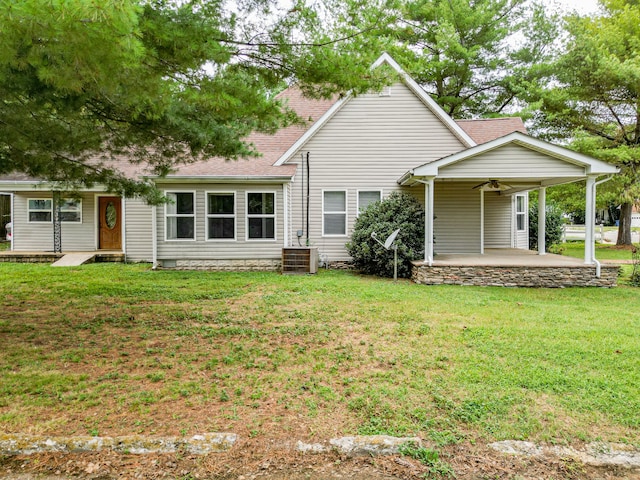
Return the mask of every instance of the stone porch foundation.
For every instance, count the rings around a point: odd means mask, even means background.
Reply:
[[[476,265],[468,266],[451,265],[430,267],[420,262],[414,262],[412,273],[412,280],[418,284],[433,285],[451,284],[457,285],[520,287],[542,287],[553,288],[576,287],[603,287],[608,288],[616,286],[620,267],[613,265],[602,265],[600,278],[596,278],[596,267],[591,265],[567,266],[483,266]]]

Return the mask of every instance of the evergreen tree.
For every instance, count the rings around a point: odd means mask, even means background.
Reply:
[[[472,2],[465,0],[405,0],[399,8],[400,16],[391,51],[400,63],[438,102],[448,114],[455,118],[504,115],[524,106],[521,101],[538,79],[537,65],[551,55],[551,46],[558,33],[554,16],[548,15],[542,5],[530,0],[479,0]]]
[[[550,68],[548,88],[541,92],[542,101],[542,114],[537,120],[544,131],[558,137],[572,139],[572,148],[614,164],[621,168],[621,174],[600,188],[609,195],[609,202],[613,191],[621,208],[620,224],[617,243],[622,246],[631,244],[631,217],[632,207],[640,198],[640,5],[636,2],[621,0],[601,0],[603,14],[593,17],[570,16],[566,20],[568,39],[564,53]]]
[[[359,9],[358,4],[326,1],[312,8],[299,1],[289,10],[280,10],[276,1],[249,0],[226,7],[220,0],[15,0],[0,3],[0,173],[20,172],[57,183],[66,190],[101,182],[118,193],[147,195],[150,201],[157,200],[150,184],[124,178],[113,166],[112,159],[124,157],[131,161],[148,163],[156,174],[165,174],[177,163],[193,161],[204,156],[221,156],[234,159],[255,153],[243,140],[251,131],[272,132],[299,119],[275,99],[273,94],[294,80],[310,95],[326,96],[338,91],[365,91],[377,82],[369,68],[378,51],[372,44],[377,36],[360,34],[375,29],[383,13]],[[324,32],[323,19],[329,14],[351,19],[330,32],[344,37],[343,41]]]

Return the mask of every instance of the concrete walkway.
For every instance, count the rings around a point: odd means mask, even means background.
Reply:
[[[61,267],[78,266],[88,262],[92,260],[95,256],[94,251],[89,253],[70,253],[65,255],[61,258],[52,264],[53,267]]]

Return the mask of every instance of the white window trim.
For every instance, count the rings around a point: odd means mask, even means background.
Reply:
[[[379,192],[380,196],[380,202],[383,198],[383,189],[372,188],[370,189],[359,189],[357,190],[356,201],[356,217],[360,215],[361,212],[360,207],[360,193],[365,192]]]
[[[53,223],[54,213],[54,203],[53,198],[43,198],[40,197],[36,198],[27,198],[27,223],[42,224],[48,224]],[[29,205],[32,200],[41,201],[51,201],[51,208],[48,210],[34,210],[30,209]],[[47,221],[39,221],[30,219],[30,212],[49,212],[51,215],[51,220]],[[69,220],[62,220],[61,218],[61,223],[72,224],[82,224],[83,220],[82,207],[83,202],[81,198],[79,199],[72,199],[77,201],[79,206],[79,219],[71,221]],[[61,198],[62,201],[70,199],[68,198]],[[64,208],[61,208],[61,212],[65,212]]]
[[[64,198],[60,200],[74,200],[78,202],[79,210],[79,220],[75,221],[63,220],[60,221],[63,223],[82,224],[83,220],[82,210],[83,210],[82,204],[83,204],[82,198],[77,199],[69,198]],[[66,211],[61,206],[61,212],[62,212]],[[69,211],[75,211],[73,210],[66,210]]]
[[[527,232],[527,195],[521,194],[517,194],[513,197],[515,197],[515,222],[516,232]],[[524,217],[523,228],[521,229],[518,228],[518,216],[521,215]],[[523,211],[521,212],[518,211],[518,198],[523,198]]]
[[[273,190],[247,190],[245,193],[245,241],[250,242],[274,242],[278,241],[278,234],[277,203],[277,191]],[[254,193],[267,194],[273,194],[274,198],[274,214],[249,214],[249,202],[248,198],[249,194],[256,194]],[[274,218],[274,238],[249,238],[249,218]]]
[[[37,198],[27,198],[27,222],[37,224],[45,224],[52,223],[53,219],[53,198],[45,198],[39,197]],[[31,210],[29,205],[31,201],[47,201],[51,202],[51,208],[48,210]],[[51,214],[51,218],[49,221],[45,221],[31,220],[30,215],[31,212],[48,212]]]
[[[167,214],[167,208],[168,204],[165,202],[164,209],[164,242],[195,242],[197,237],[197,217],[196,213],[197,209],[197,195],[195,190],[164,190],[163,193],[166,196],[173,193],[191,193],[193,196],[193,214]],[[181,217],[185,218],[189,217],[193,217],[194,225],[194,231],[193,238],[180,238],[172,239],[168,238],[168,224],[167,219],[171,217]]]
[[[322,189],[322,237],[334,237],[343,238],[348,236],[348,193],[346,189]],[[325,214],[345,214],[345,234],[325,234]],[[325,192],[343,192],[345,196],[345,211],[333,211],[329,212],[325,211]]]
[[[210,242],[237,242],[237,226],[238,222],[237,215],[237,195],[236,191],[205,191],[205,236],[206,234],[205,241]],[[234,218],[234,234],[233,238],[209,238],[209,218]],[[234,202],[232,214],[209,214],[208,209],[208,199],[209,195],[233,195],[233,200]]]

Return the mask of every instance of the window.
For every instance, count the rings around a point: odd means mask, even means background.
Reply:
[[[248,239],[275,239],[275,193],[269,192],[247,192],[247,235]]]
[[[526,223],[527,214],[526,209],[526,195],[516,195],[516,225],[518,231],[525,231],[527,226]]]
[[[341,236],[346,235],[346,221],[347,217],[346,210],[346,191],[325,191],[323,194],[323,235],[331,236],[332,235],[337,235]]]
[[[169,203],[165,204],[166,230],[166,240],[195,240],[195,192],[165,192]]]
[[[381,200],[381,191],[378,190],[374,191],[358,191],[358,214],[364,211],[371,204],[377,202]]]
[[[207,193],[207,239],[217,240],[218,239],[235,240],[235,193]]]
[[[60,213],[60,220],[63,222],[71,222],[82,223],[82,204],[81,200],[77,199],[63,199],[61,204]]]
[[[53,218],[53,199],[28,199],[28,214],[29,222],[52,222]],[[62,199],[60,207],[60,221],[68,223],[82,223],[82,201],[79,199]]]
[[[29,222],[52,222],[52,199],[28,199],[28,216]]]

